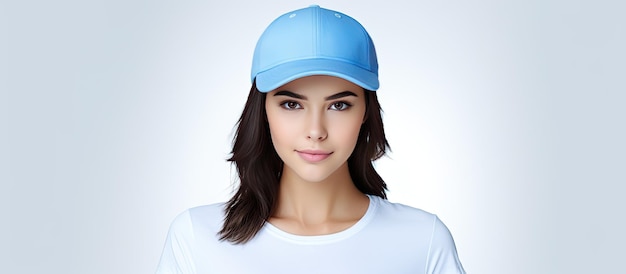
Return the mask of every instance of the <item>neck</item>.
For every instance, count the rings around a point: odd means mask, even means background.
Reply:
[[[346,163],[330,176],[321,182],[306,182],[291,170],[285,168],[281,177],[279,191],[278,203],[272,219],[289,220],[289,222],[298,224],[302,229],[313,228],[312,231],[300,233],[304,234],[313,234],[322,233],[326,230],[328,224],[337,223],[354,223],[363,216],[369,204],[368,198],[356,188],[352,180]]]

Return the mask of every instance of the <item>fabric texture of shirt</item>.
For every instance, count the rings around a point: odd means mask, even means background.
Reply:
[[[369,196],[370,203],[365,215],[356,223],[347,229],[334,234],[314,236],[304,236],[294,235],[281,230],[267,222],[254,238],[245,244],[233,244],[227,241],[220,241],[218,234],[224,218],[224,204],[205,205],[189,209],[178,215],[171,224],[156,274],[185,273],[207,274],[212,273],[420,273],[462,274],[465,272],[459,260],[453,239],[447,227],[434,215],[418,209],[397,203],[393,203],[376,196]]]

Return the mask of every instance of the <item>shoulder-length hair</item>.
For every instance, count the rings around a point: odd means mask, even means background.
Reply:
[[[266,93],[259,92],[253,82],[242,114],[237,123],[237,128],[233,141],[231,157],[227,160],[235,164],[239,178],[239,188],[225,206],[225,218],[219,235],[221,240],[226,240],[236,244],[243,244],[252,239],[272,215],[277,201],[280,180],[283,164],[272,144],[265,108]],[[364,90],[366,106],[365,120],[361,127],[355,148],[348,160],[349,171],[354,184],[362,193],[377,196],[386,199],[386,184],[373,167],[373,161],[383,156],[389,148],[384,131],[380,106],[375,91]]]

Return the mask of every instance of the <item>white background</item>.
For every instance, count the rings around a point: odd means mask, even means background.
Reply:
[[[378,94],[383,107],[387,133],[394,153],[376,164],[389,186],[389,199],[437,213],[453,233],[462,262],[468,273],[617,273],[623,266],[626,224],[623,211],[626,176],[626,19],[626,4],[620,1],[316,1],[323,7],[339,10],[359,20],[369,31],[378,49],[381,86]],[[250,86],[249,73],[254,45],[262,30],[279,14],[313,4],[309,1],[98,1],[8,1],[0,3],[0,223],[0,273],[154,273],[171,219],[188,207],[227,200],[233,188],[234,169],[227,162],[233,130]]]

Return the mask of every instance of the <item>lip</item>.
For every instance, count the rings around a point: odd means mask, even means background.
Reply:
[[[312,162],[313,163],[322,161],[329,157],[332,153],[333,152],[328,152],[320,150],[296,150],[296,151],[301,158],[308,162]]]

